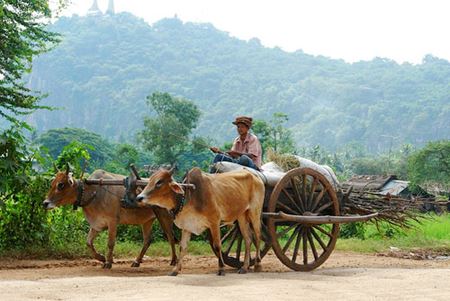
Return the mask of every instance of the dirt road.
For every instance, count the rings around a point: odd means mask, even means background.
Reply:
[[[165,276],[170,269],[168,258],[147,258],[140,268],[130,268],[131,260],[117,261],[111,270],[102,270],[96,262],[89,260],[63,261],[0,261],[0,300],[177,300],[309,300],[450,300],[450,260],[444,258],[440,260],[416,260],[377,256],[335,252],[322,267],[312,272],[304,273],[292,272],[279,263],[274,255],[270,254],[263,259],[263,273],[251,273],[239,276],[233,269],[228,269],[225,277],[215,276],[217,262],[214,257],[187,257],[182,274],[176,277]]]

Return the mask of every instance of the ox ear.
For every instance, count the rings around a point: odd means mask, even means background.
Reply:
[[[72,187],[74,184],[73,173],[71,172],[69,172],[68,175],[68,182]]]
[[[175,182],[172,182],[168,185],[170,185],[171,190],[178,194],[184,195],[185,192],[184,192],[183,188],[179,184]]]

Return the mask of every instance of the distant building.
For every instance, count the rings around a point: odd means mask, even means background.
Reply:
[[[114,1],[115,0],[109,0],[108,7],[106,13],[108,15],[113,15],[115,14]]]
[[[97,0],[93,0],[93,3],[90,9],[88,10],[87,15],[90,16],[97,16],[102,15],[102,13],[99,8],[98,5]]]
[[[347,189],[352,186],[354,192],[371,192],[383,195],[399,196],[403,198],[412,198],[413,196],[417,196],[425,198],[433,198],[434,196],[420,188],[414,195],[409,188],[409,181],[398,180],[396,175],[355,175],[350,179],[342,183],[343,188]]]

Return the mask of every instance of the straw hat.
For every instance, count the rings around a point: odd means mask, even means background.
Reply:
[[[244,124],[250,128],[251,128],[253,119],[252,118],[252,117],[243,116],[239,116],[237,117],[236,117],[235,121],[231,122],[235,125],[238,125],[236,124],[240,123]]]

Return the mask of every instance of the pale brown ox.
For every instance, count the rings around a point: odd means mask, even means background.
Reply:
[[[199,235],[205,230],[209,229],[214,250],[218,255],[219,275],[224,275],[224,265],[221,251],[220,222],[231,223],[237,220],[244,240],[246,249],[244,263],[238,273],[247,273],[250,262],[250,248],[252,240],[249,225],[251,225],[255,234],[256,256],[255,271],[261,271],[261,262],[259,250],[261,224],[260,220],[264,197],[264,184],[258,177],[245,170],[220,174],[210,174],[202,173],[200,169],[194,167],[187,175],[187,183],[195,185],[195,189],[189,188],[185,192],[181,185],[174,181],[172,177],[173,170],[160,170],[153,174],[144,190],[137,196],[136,200],[140,205],[149,204],[165,208],[175,215],[175,224],[182,229],[182,234],[178,264],[169,275],[176,276],[181,269],[182,260],[186,253],[188,243],[192,233]]]
[[[58,172],[52,182],[47,198],[43,203],[45,209],[52,209],[58,206],[74,204],[79,200],[81,206],[86,219],[90,225],[90,230],[87,239],[87,245],[93,254],[94,258],[104,263],[103,268],[111,268],[113,261],[113,251],[115,244],[117,229],[118,224],[141,225],[142,229],[144,244],[140,253],[132,264],[132,267],[139,267],[140,263],[150,244],[151,238],[152,225],[157,215],[161,226],[171,246],[172,252],[172,260],[171,265],[175,265],[177,260],[175,249],[175,240],[173,234],[173,220],[166,210],[161,208],[139,208],[125,209],[121,207],[121,198],[124,196],[125,190],[124,186],[113,186],[85,185],[80,182],[73,179],[71,173],[67,172]],[[94,241],[99,232],[106,229],[108,230],[108,251],[106,258],[95,250],[94,245]],[[111,173],[101,170],[96,170],[88,179],[124,179],[124,176]],[[80,193],[80,185],[84,186],[84,192]]]

